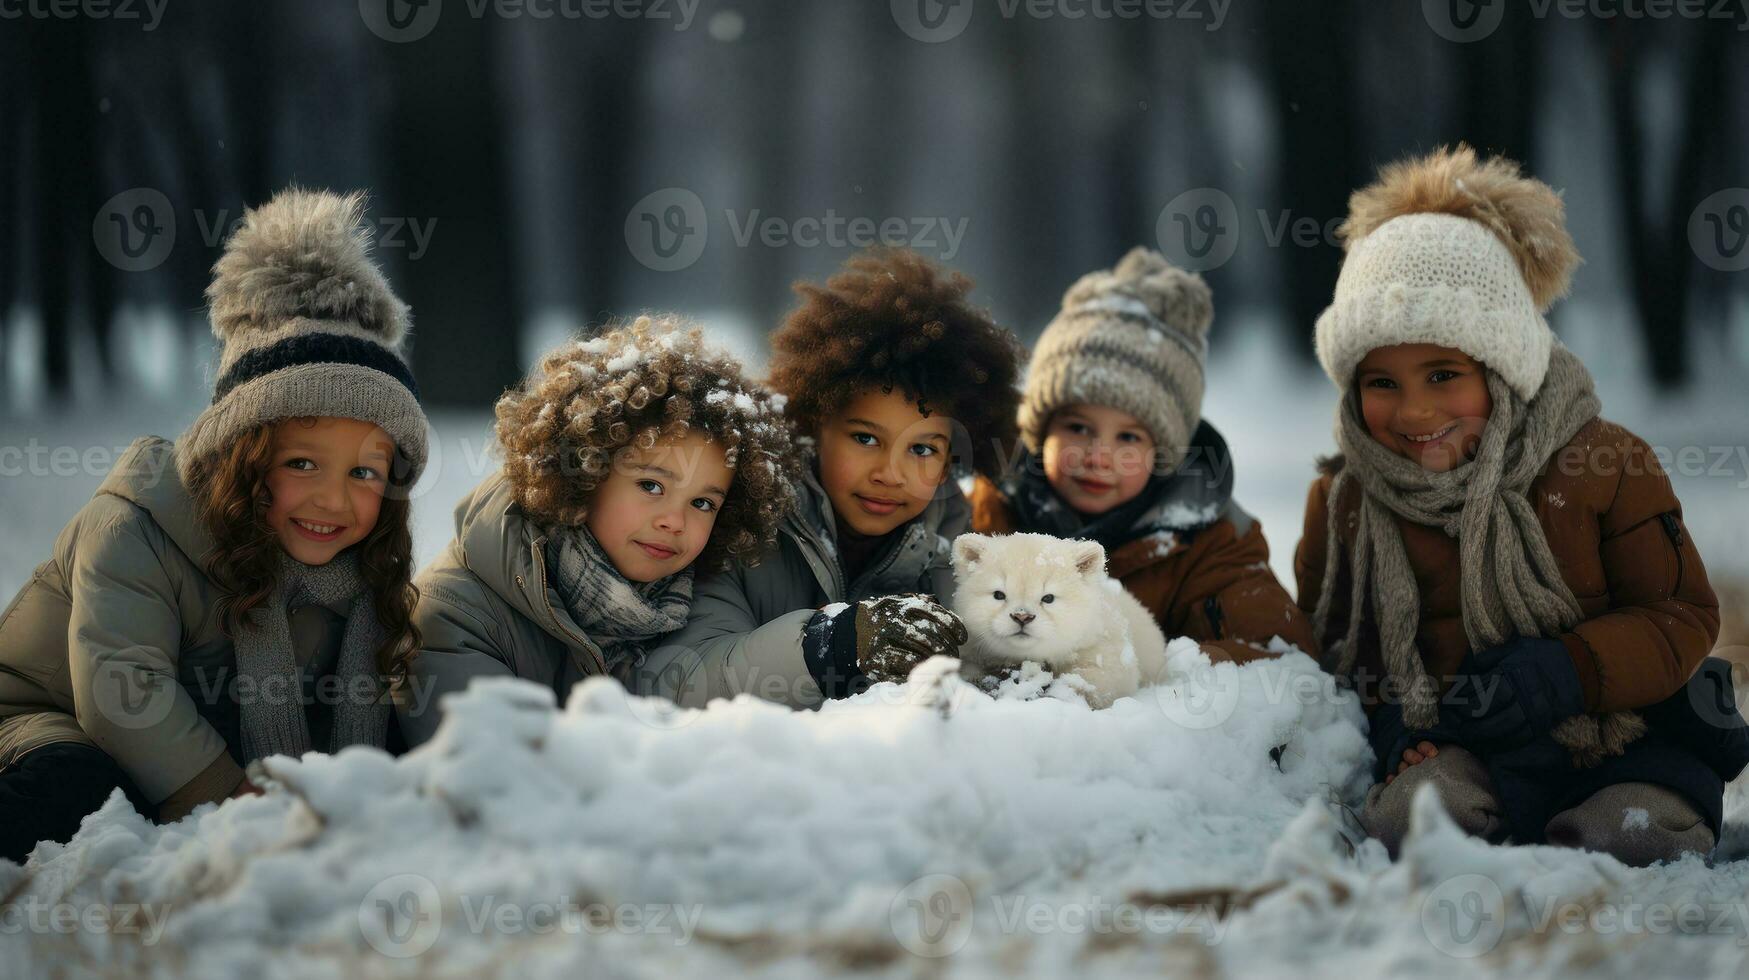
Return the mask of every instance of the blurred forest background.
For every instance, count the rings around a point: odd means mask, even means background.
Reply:
[[[1513,156],[1566,192],[1575,235],[1588,260],[1575,296],[1621,312],[1631,328],[1619,356],[1658,390],[1684,385],[1704,359],[1749,360],[1743,313],[1749,258],[1749,10],[1711,0],[1659,19],[1630,2],[1176,0],[745,0],[250,0],[3,0],[0,9],[0,338],[9,419],[127,390],[184,392],[208,361],[200,297],[229,225],[286,183],[370,190],[382,261],[416,316],[415,370],[434,405],[486,406],[554,336],[609,315],[654,308],[694,313],[756,337],[782,317],[794,278],[823,275],[854,250],[848,224],[833,241],[828,221],[879,223],[976,278],[981,300],[1030,341],[1070,281],[1141,241],[1195,264],[1176,233],[1228,235],[1206,266],[1221,319],[1273,334],[1297,357],[1310,358],[1310,326],[1329,296],[1341,254],[1329,236],[1351,190],[1394,157],[1459,140]],[[633,242],[640,229],[702,239],[676,263]],[[1217,352],[1240,328],[1216,327]]]

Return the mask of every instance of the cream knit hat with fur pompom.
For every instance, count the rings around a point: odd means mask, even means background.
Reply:
[[[1531,401],[1543,384],[1555,338],[1543,315],[1566,290],[1580,258],[1564,224],[1564,207],[1558,194],[1542,182],[1520,175],[1517,163],[1501,158],[1479,160],[1472,149],[1463,145],[1385,167],[1376,182],[1352,195],[1349,216],[1338,232],[1348,252],[1331,303],[1316,322],[1315,345],[1320,363],[1340,389],[1352,385],[1356,367],[1374,348],[1423,342],[1461,350],[1493,369],[1519,396]]]

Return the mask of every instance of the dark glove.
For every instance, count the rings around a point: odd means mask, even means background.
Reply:
[[[1374,782],[1383,782],[1387,775],[1397,772],[1405,751],[1427,741],[1437,746],[1458,743],[1458,736],[1443,720],[1432,729],[1412,729],[1407,727],[1400,702],[1384,702],[1374,711],[1369,720],[1368,740],[1376,756],[1374,771]]]
[[[1386,775],[1395,771],[1396,764],[1401,761],[1404,751],[1419,741],[1406,727],[1400,705],[1395,703],[1383,703],[1375,710],[1369,720],[1368,740],[1375,754],[1374,782],[1383,782]]]
[[[1479,753],[1499,752],[1522,746],[1551,731],[1559,722],[1587,711],[1581,683],[1564,643],[1556,639],[1516,637],[1505,644],[1467,656],[1461,673],[1441,702],[1441,726],[1452,728],[1463,746]]]
[[[890,680],[903,682],[916,665],[934,654],[955,655],[970,636],[960,618],[925,594],[905,594],[866,599],[829,616],[823,611],[812,619],[804,633],[804,659],[827,697],[844,697],[865,690],[870,683]]]

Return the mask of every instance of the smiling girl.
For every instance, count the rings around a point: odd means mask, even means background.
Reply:
[[[1430,784],[1461,828],[1490,840],[1580,846],[1639,865],[1711,849],[1720,829],[1723,787],[1749,761],[1749,742],[1735,709],[1705,719],[1696,712],[1718,699],[1703,687],[1716,683],[1722,661],[1706,659],[1720,629],[1718,603],[1670,482],[1646,442],[1598,416],[1601,406],[1585,366],[1556,340],[1542,314],[1565,290],[1578,260],[1558,194],[1505,159],[1482,160],[1462,147],[1389,166],[1375,184],[1355,194],[1341,233],[1348,252],[1331,304],[1316,324],[1317,356],[1341,392],[1336,434],[1341,451],[1311,488],[1296,566],[1300,604],[1313,614],[1333,672],[1356,686],[1368,711],[1378,766],[1362,819],[1394,855],[1405,839],[1414,791]]]
[[[67,840],[82,818],[119,788],[141,813],[170,822],[198,805],[253,791],[242,767],[261,756],[390,743],[390,691],[414,645],[407,489],[416,480],[426,455],[425,421],[401,350],[409,313],[368,257],[362,197],[292,190],[249,212],[218,262],[208,295],[212,325],[224,348],[211,405],[175,444],[150,436],[133,444],[0,620],[0,851],[20,861],[39,840]]]

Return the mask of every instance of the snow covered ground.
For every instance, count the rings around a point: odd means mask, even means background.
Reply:
[[[613,681],[590,680],[558,711],[548,690],[515,680],[479,685],[454,701],[437,739],[398,761],[372,749],[266,762],[267,795],[203,808],[168,828],[148,825],[117,794],[68,845],[42,845],[26,866],[0,864],[0,958],[12,975],[248,976],[505,976],[876,975],[1312,975],[1614,975],[1742,976],[1749,948],[1749,861],[1630,870],[1605,857],[1550,848],[1494,848],[1462,837],[1435,807],[1421,807],[1417,832],[1399,863],[1357,834],[1342,804],[1357,802],[1369,761],[1357,705],[1300,653],[1272,663],[1212,667],[1191,641],[1176,642],[1167,683],[1096,713],[1060,689],[1013,683],[995,700],[960,681],[949,659],[930,661],[904,686],[886,684],[817,712],[795,712],[745,697],[695,712],[625,695]]]

